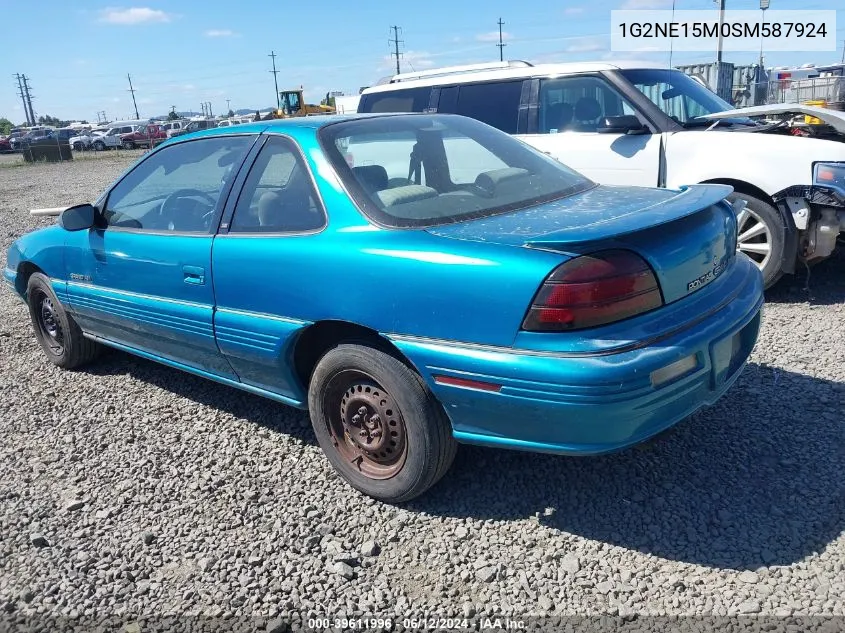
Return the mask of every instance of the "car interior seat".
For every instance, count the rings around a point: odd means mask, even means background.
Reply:
[[[577,131],[596,131],[598,126],[597,119],[602,116],[603,112],[602,107],[596,98],[590,97],[582,97],[576,103],[574,107],[574,117]]]
[[[357,180],[368,194],[372,195],[379,191],[387,189],[389,185],[388,180],[388,175],[386,169],[380,165],[367,165],[363,166],[352,167],[352,171]]]
[[[566,129],[571,125],[573,118],[573,108],[570,104],[561,102],[550,105],[546,110],[545,119],[545,127],[544,132],[561,131]]]
[[[272,231],[287,232],[310,230],[320,228],[323,224],[323,219],[318,210],[312,209],[312,203],[310,191],[307,181],[302,178],[297,178],[294,174],[285,188],[268,191],[262,194],[258,201],[258,219],[260,230],[264,232]]]

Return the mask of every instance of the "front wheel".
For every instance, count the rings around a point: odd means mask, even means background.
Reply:
[[[101,141],[96,141],[98,142],[94,142],[92,146],[95,151],[104,151],[105,149],[105,144]]]
[[[70,369],[86,364],[97,356],[101,348],[99,344],[85,337],[78,325],[62,306],[52,289],[49,278],[39,273],[34,273],[29,279],[27,287],[27,300],[32,324],[36,338],[50,361],[61,368]]]
[[[774,285],[782,276],[785,253],[786,235],[786,228],[778,210],[771,205],[755,197],[742,193],[733,193],[728,199],[732,201],[739,199],[746,201],[746,206],[737,216],[737,249],[751,258],[763,274],[764,286],[768,288]]]
[[[122,145],[125,150],[131,150],[135,148],[134,142],[130,141],[124,141]]]
[[[319,443],[332,465],[347,482],[363,493],[385,502],[400,503],[418,496],[435,484],[447,471],[455,456],[457,445],[451,433],[451,426],[440,405],[420,377],[395,357],[370,347],[353,344],[341,344],[325,354],[315,368],[309,386],[309,409],[313,427]]]

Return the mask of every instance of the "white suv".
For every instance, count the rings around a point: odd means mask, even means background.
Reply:
[[[187,125],[187,121],[181,120],[168,120],[161,123],[161,127],[164,131],[169,139],[174,133],[177,132]]]
[[[97,151],[102,151],[106,149],[122,147],[121,135],[134,132],[140,126],[136,124],[131,125],[122,125],[110,128],[103,133],[92,137],[91,142],[91,148]]]
[[[768,287],[777,281],[784,272],[793,272],[797,262],[815,263],[832,254],[840,230],[845,231],[845,142],[845,135],[830,134],[831,139],[799,137],[783,122],[759,124],[738,111],[718,120],[707,117],[733,108],[695,80],[679,71],[643,63],[618,64],[596,63],[533,65],[526,62],[505,62],[425,71],[394,76],[362,93],[358,112],[448,112],[472,117],[514,135],[601,183],[675,188],[698,183],[729,183],[747,206],[738,214],[738,249],[752,258],[762,270]]]

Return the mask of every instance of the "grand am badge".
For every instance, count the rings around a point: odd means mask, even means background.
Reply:
[[[716,257],[713,258],[713,268],[708,271],[699,277],[691,281],[687,285],[687,291],[691,292],[705,285],[714,279],[722,273],[726,266],[728,258],[724,256],[721,261],[717,261]]]

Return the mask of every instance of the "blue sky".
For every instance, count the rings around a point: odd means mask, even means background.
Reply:
[[[671,8],[672,0],[576,0],[515,3],[511,0],[432,0],[404,2],[381,0],[321,0],[312,3],[281,0],[241,0],[237,2],[209,2],[134,0],[133,4],[120,5],[106,0],[47,0],[36,3],[7,0],[4,15],[23,18],[8,21],[3,35],[0,72],[0,114],[18,123],[24,118],[14,73],[30,77],[36,115],[48,114],[65,118],[96,120],[96,111],[104,110],[110,119],[134,116],[126,75],[131,73],[142,118],[165,113],[171,108],[200,110],[200,102],[211,101],[214,113],[225,112],[228,98],[232,109],[266,107],[275,103],[270,51],[275,49],[279,88],[304,86],[308,102],[316,102],[330,90],[343,90],[349,95],[391,73],[395,64],[389,54],[390,25],[402,26],[403,70],[497,60],[497,19],[505,21],[506,57],[541,62],[630,58],[629,54],[612,54],[609,50],[610,10],[620,8]],[[845,4],[831,0],[771,0],[772,9],[828,9],[837,8],[837,53],[774,53],[767,55],[766,64],[830,63],[841,59],[845,27]],[[714,61],[715,53],[674,53],[671,64]],[[713,0],[676,0],[676,9],[716,9]],[[724,60],[740,64],[755,62],[759,53],[729,53]],[[759,0],[727,0],[729,9],[757,9]],[[669,53],[652,53],[636,56],[669,63]]]

